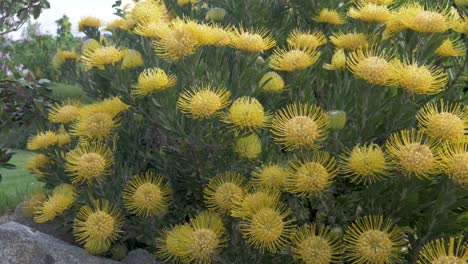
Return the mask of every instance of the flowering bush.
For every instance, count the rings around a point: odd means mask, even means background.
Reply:
[[[467,245],[462,235],[467,231],[468,143],[468,109],[466,105],[466,36],[467,30],[466,1],[425,1],[361,0],[352,3],[336,1],[272,0],[175,1],[141,0],[120,10],[122,17],[103,26],[98,18],[83,18],[78,26],[88,37],[80,52],[60,51],[54,58],[54,64],[80,84],[95,102],[87,105],[73,101],[65,101],[49,109],[50,131],[40,131],[28,141],[28,148],[39,152],[26,164],[45,185],[45,190],[24,201],[24,210],[38,222],[58,221],[70,229],[77,241],[91,254],[115,256],[124,249],[145,248],[167,263],[290,263],[294,261],[306,263],[464,263],[468,260]],[[101,29],[112,33],[104,36]]]

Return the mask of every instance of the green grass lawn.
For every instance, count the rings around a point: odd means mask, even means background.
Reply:
[[[24,168],[24,164],[28,158],[34,155],[33,153],[22,150],[17,150],[9,162],[17,166],[15,169],[8,169],[0,168],[0,172],[2,175],[2,179],[0,182],[0,215],[6,211],[14,208],[23,200],[24,196],[30,193],[41,186],[40,182],[36,181],[35,177]]]

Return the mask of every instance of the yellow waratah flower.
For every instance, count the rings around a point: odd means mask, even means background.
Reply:
[[[252,173],[252,178],[251,180],[253,185],[260,188],[265,189],[276,191],[281,190],[285,187],[287,178],[288,176],[288,172],[285,167],[278,164],[269,163],[256,168]]]
[[[444,9],[439,12],[431,10],[426,10],[420,5],[416,4],[406,7],[412,10],[407,12],[405,17],[402,17],[402,22],[407,28],[417,32],[424,33],[434,33],[443,32],[449,29],[453,20],[453,16],[450,11],[450,9]]]
[[[311,157],[297,158],[289,162],[290,171],[286,186],[288,191],[299,196],[319,196],[332,184],[337,172],[336,163],[335,159],[326,152],[315,152]]]
[[[210,84],[203,84],[200,86],[194,86],[189,89],[191,90],[186,90],[181,93],[178,100],[177,105],[181,112],[185,114],[194,119],[207,119],[215,117],[221,114],[220,111],[229,105],[231,93],[223,86],[219,87],[215,87]]]
[[[88,49],[84,51],[81,57],[81,61],[87,70],[89,70],[95,67],[101,69],[106,65],[112,65],[122,60],[125,53],[123,49],[114,47],[113,46],[103,47],[102,46],[92,50]]]
[[[430,137],[434,139],[445,140],[453,142],[468,142],[468,109],[466,106],[455,103],[446,103],[442,100],[438,102],[435,101],[428,103],[421,108],[416,116],[418,122],[419,128],[423,131]]]
[[[123,200],[126,208],[135,215],[143,217],[156,216],[160,217],[166,213],[171,192],[172,192],[169,183],[164,183],[163,177],[157,174],[150,172],[144,173],[146,174],[136,176],[129,181],[123,192]]]
[[[124,219],[119,209],[110,205],[108,201],[104,200],[95,200],[92,205],[86,205],[80,208],[74,221],[73,228],[73,233],[78,243],[85,244],[85,249],[89,252],[87,253],[101,254],[108,250],[113,242],[117,240],[121,236],[123,223]]]
[[[231,46],[236,49],[252,53],[255,52],[259,52],[264,51],[270,49],[276,45],[276,42],[269,31],[265,29],[253,29],[253,28],[246,30],[241,27],[238,29],[233,29],[231,36]]]
[[[316,148],[318,142],[322,141],[326,137],[329,124],[328,115],[320,108],[316,106],[307,104],[291,104],[277,111],[273,119],[271,132],[273,133],[275,141],[283,146],[288,150],[308,148]]]
[[[338,33],[334,33],[330,38],[330,42],[338,48],[344,49],[347,50],[352,50],[361,49],[367,47],[369,44],[368,36],[366,34],[362,33],[344,33],[340,32]]]
[[[371,23],[383,23],[391,19],[391,13],[388,7],[384,5],[382,5],[371,3],[358,2],[355,7],[351,7],[348,12],[348,16],[360,20]]]
[[[463,242],[463,235],[457,238],[451,236],[448,240],[441,238],[436,239],[426,243],[420,252],[417,264],[443,264],[447,263],[454,264],[466,264],[468,261],[468,243]]]
[[[168,11],[163,1],[140,1],[134,4],[133,9],[129,11],[129,16],[133,19],[138,23],[144,23],[149,21],[160,22],[169,22],[169,16]]]
[[[393,64],[395,69],[395,75],[394,79],[399,86],[404,89],[411,93],[418,94],[436,94],[443,91],[448,81],[448,77],[444,69],[438,67],[434,65],[420,65],[416,62],[404,61],[406,62],[399,62]]]
[[[72,182],[75,184],[87,183],[89,185],[95,181],[99,182],[103,180],[104,177],[110,173],[109,170],[112,164],[112,160],[113,160],[111,151],[107,146],[97,143],[86,143],[78,146],[77,149],[70,152],[66,155],[66,159],[65,170],[70,177],[72,177]]]
[[[384,51],[380,52],[374,49],[367,49],[365,50],[358,50],[351,53],[348,59],[347,64],[348,68],[356,77],[364,80],[370,84],[377,85],[383,85],[387,86],[393,84],[396,77],[395,67],[395,63],[392,62],[392,56]]]
[[[109,30],[113,30],[117,29],[127,31],[129,28],[126,20],[124,19],[116,19],[112,21],[108,23],[107,22],[106,29]]]
[[[290,33],[287,39],[287,44],[296,49],[302,49],[300,50],[308,49],[312,50],[317,48],[323,45],[327,42],[326,38],[322,32],[317,30],[315,31],[310,31],[308,30],[304,31],[296,29]]]
[[[55,187],[51,195],[39,205],[40,206],[35,207],[34,217],[34,221],[38,223],[44,223],[52,220],[56,217],[62,214],[63,212],[71,207],[75,201],[77,197],[75,190],[72,185],[68,184],[61,184]]]
[[[64,102],[60,104],[55,104],[51,109],[49,112],[48,116],[48,120],[53,123],[59,123],[66,124],[70,123],[74,121],[79,117],[81,105],[78,101],[73,101],[69,100]]]
[[[285,89],[285,84],[283,79],[280,75],[275,72],[271,71],[262,76],[261,80],[259,82],[259,87],[261,87],[263,91],[267,92],[276,93],[280,93],[284,91]]]
[[[239,98],[234,101],[223,120],[224,122],[229,124],[233,127],[238,130],[246,130],[250,131],[265,127],[269,120],[269,115],[265,111],[262,105],[256,98],[244,96]]]
[[[304,69],[309,67],[313,65],[317,62],[320,57],[321,53],[314,50],[305,50],[297,49],[290,47],[286,49],[276,49],[273,53],[270,58],[269,67],[276,70],[283,71],[296,71]]]
[[[43,189],[40,189],[26,198],[21,205],[22,212],[26,215],[30,217],[33,217],[39,208],[40,208],[41,204],[47,200],[47,197]]]
[[[343,248],[337,235],[328,227],[324,225],[318,225],[314,223],[312,224],[308,224],[301,226],[292,238],[293,245],[292,250],[292,256],[296,259],[305,264],[319,264],[342,263]]]
[[[33,172],[37,170],[45,167],[49,164],[50,160],[46,155],[42,154],[36,154],[27,160],[25,164],[25,168],[30,171],[34,171]]]
[[[235,201],[241,200],[244,195],[245,191],[244,190],[246,182],[244,178],[240,174],[232,172],[226,172],[218,175],[210,179],[210,180],[205,188],[204,193],[205,204],[206,204],[208,208],[222,214],[228,213],[232,208]]]
[[[386,145],[388,151],[392,158],[392,162],[396,168],[400,170],[405,176],[414,175],[419,178],[425,177],[428,178],[432,175],[439,173],[438,165],[439,159],[436,152],[437,144],[433,141],[425,137],[421,131],[416,131],[414,128],[409,130],[404,130],[392,134]]]
[[[73,135],[78,136],[84,137],[88,139],[97,140],[111,137],[114,130],[119,127],[118,119],[113,117],[111,114],[103,112],[98,111],[94,111],[90,108],[83,108],[79,117],[76,123],[74,123],[71,130]]]
[[[130,49],[126,50],[125,50],[122,62],[121,68],[124,69],[130,69],[140,67],[144,64],[142,56],[138,51]]]
[[[463,15],[459,20],[454,22],[452,26],[455,31],[464,34],[468,34],[468,15]]]
[[[381,147],[375,144],[370,144],[361,146],[357,145],[350,151],[341,156],[340,165],[341,171],[349,177],[352,182],[367,184],[376,182],[381,180],[388,176],[391,168],[389,159],[385,152],[381,148]]]
[[[173,87],[177,83],[177,79],[175,75],[169,75],[165,73],[165,71],[159,68],[152,68],[144,70],[139,76],[137,84],[133,86],[132,94],[138,97],[143,97],[155,92],[162,91],[168,88]]]
[[[293,235],[295,226],[294,224],[295,220],[294,218],[287,219],[291,212],[288,208],[287,210],[283,204],[278,203],[271,207],[265,207],[244,218],[240,225],[240,229],[248,244],[254,247],[262,253],[266,252],[275,253],[283,249],[288,245],[290,237]]]
[[[266,190],[257,190],[252,193],[247,194],[240,200],[234,201],[234,205],[231,210],[231,216],[241,218],[252,216],[258,211],[264,208],[269,208],[273,207],[278,203],[279,199],[279,193],[273,193]]]
[[[325,8],[320,11],[319,15],[312,18],[315,21],[319,23],[325,23],[335,25],[341,25],[345,23],[345,21],[344,16],[343,16],[335,10]]]
[[[27,149],[30,150],[36,150],[49,148],[51,146],[56,144],[58,139],[56,133],[52,131],[48,131],[39,133],[34,136],[29,138],[27,144]]]
[[[400,259],[401,250],[405,245],[404,235],[397,225],[393,224],[391,220],[389,219],[384,220],[383,216],[373,215],[358,218],[348,228],[344,237],[346,252],[346,258],[352,263],[364,264],[365,263],[393,263]]]
[[[79,22],[78,26],[78,30],[81,32],[85,30],[87,28],[99,28],[102,24],[101,20],[95,17],[83,17]]]
[[[166,36],[170,33],[172,29],[168,23],[159,21],[159,22],[152,21],[150,22],[140,23],[135,27],[133,31],[137,34],[143,36],[153,38],[162,38]]]
[[[59,68],[68,61],[73,61],[77,60],[79,56],[75,52],[67,51],[58,51],[54,56],[52,62],[54,68]]]
[[[466,52],[466,49],[464,45],[461,41],[455,41],[448,39],[447,39],[436,49],[435,54],[442,57],[453,57],[464,56]]]
[[[346,67],[346,57],[345,53],[343,49],[337,49],[333,55],[331,60],[331,64],[324,64],[323,67],[324,69],[329,70],[336,70],[334,71],[340,70],[344,70]]]
[[[454,144],[452,143],[446,143],[442,145],[441,150],[439,154],[441,158],[441,168],[442,172],[448,175],[455,183],[459,184],[462,188],[468,189],[468,142]]]
[[[250,134],[250,135],[242,137],[237,139],[234,145],[234,150],[240,157],[252,160],[256,158],[261,154],[262,148],[261,139],[255,134]]]

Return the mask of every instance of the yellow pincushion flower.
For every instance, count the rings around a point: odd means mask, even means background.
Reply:
[[[81,111],[81,116],[84,116],[95,113],[105,113],[110,115],[114,118],[121,114],[129,109],[129,105],[128,105],[121,101],[120,97],[114,96],[116,97],[113,97],[107,98],[99,102],[89,105],[84,106]]]
[[[352,263],[364,264],[365,263],[393,263],[396,261],[400,260],[401,249],[405,246],[404,234],[397,225],[393,224],[391,220],[389,219],[384,220],[383,216],[373,215],[358,218],[348,228],[344,237],[346,244],[346,258]]]
[[[123,49],[111,46],[105,47],[101,46],[93,50],[88,49],[84,50],[81,57],[81,61],[87,70],[89,70],[95,67],[101,69],[106,65],[112,65],[122,60],[125,53]]]
[[[230,102],[229,98],[231,94],[225,87],[215,87],[210,84],[203,84],[200,86],[196,86],[192,87],[188,90],[183,91],[180,95],[177,104],[177,106],[181,111],[183,113],[194,119],[207,119],[212,118],[221,114],[220,111],[226,107],[227,107]]]
[[[142,56],[138,51],[130,49],[126,50],[125,50],[122,62],[121,68],[124,69],[130,69],[140,67],[144,64]]]
[[[142,175],[136,176],[129,181],[123,192],[123,200],[126,208],[132,213],[138,216],[144,217],[155,216],[159,217],[166,213],[171,192],[169,184],[163,182],[163,177],[157,174],[150,172],[148,172]]]
[[[52,62],[52,64],[54,68],[59,68],[68,61],[74,61],[78,59],[78,54],[74,53],[76,52],[66,51],[58,51],[54,56]]]
[[[53,123],[59,123],[66,124],[70,123],[74,121],[79,117],[81,105],[78,101],[66,101],[62,103],[54,105],[49,112],[48,116],[48,120]]]
[[[344,16],[343,16],[335,10],[325,8],[320,11],[319,15],[312,18],[315,21],[319,23],[325,23],[335,25],[341,25],[345,23],[345,21]]]
[[[458,41],[452,41],[454,40],[447,39],[436,49],[435,54],[442,57],[453,57],[464,56],[466,52],[466,49],[462,42]]]
[[[50,221],[54,219],[72,206],[75,201],[77,197],[75,190],[72,185],[68,184],[61,184],[55,187],[51,195],[38,206],[34,209],[34,221],[38,223],[44,223]]]
[[[133,8],[129,13],[130,17],[138,23],[144,23],[149,21],[160,22],[166,22],[170,21],[168,11],[163,1],[140,1],[135,4]]]
[[[22,211],[29,217],[33,217],[43,202],[47,200],[47,197],[44,191],[45,190],[40,189],[40,190],[28,196],[23,202],[21,206]]]
[[[49,148],[51,146],[56,144],[58,139],[56,133],[52,131],[48,131],[39,133],[34,136],[29,138],[27,144],[27,149],[30,150],[36,150]]]
[[[326,136],[329,124],[328,115],[320,108],[313,105],[305,104],[290,104],[276,112],[272,122],[272,131],[275,141],[289,150],[308,148],[316,148],[318,142],[322,141]]]
[[[127,31],[129,28],[126,20],[124,19],[116,19],[112,21],[108,23],[107,22],[106,29],[109,30],[113,30],[117,29]]]
[[[109,246],[121,236],[123,223],[124,219],[119,209],[110,205],[108,201],[104,200],[95,200],[92,205],[86,205],[80,208],[74,221],[73,228],[73,233],[78,243],[85,244],[85,249],[90,253],[98,254],[103,253],[111,247]]]
[[[265,207],[256,211],[253,215],[246,216],[240,225],[240,229],[248,244],[254,247],[262,253],[266,251],[271,253],[275,253],[285,248],[288,243],[290,238],[293,234],[295,225],[293,224],[295,220],[293,219],[287,219],[291,212],[288,208],[287,210],[284,205],[278,203],[272,207]]]
[[[188,28],[180,26],[173,29],[165,36],[158,40],[154,41],[154,47],[156,54],[160,57],[165,60],[172,61],[176,61],[195,53],[200,45],[198,37],[193,31]]]
[[[244,96],[239,98],[234,101],[223,120],[226,123],[231,124],[231,126],[238,130],[246,130],[250,131],[262,128],[266,126],[269,120],[269,115],[265,111],[262,105],[256,98]]]
[[[289,192],[299,196],[319,196],[332,184],[337,172],[336,163],[335,159],[326,152],[315,152],[311,157],[297,158],[289,162],[290,172],[286,185]]]
[[[331,64],[324,64],[323,67],[324,69],[329,70],[336,70],[334,71],[340,70],[344,70],[346,67],[346,56],[343,49],[337,49],[332,57],[331,62]]]
[[[304,69],[309,67],[313,65],[317,62],[320,57],[321,53],[314,50],[306,50],[296,49],[291,47],[287,49],[276,49],[273,53],[270,58],[269,67],[276,70],[283,71],[296,71]]]
[[[419,178],[425,177],[427,178],[439,172],[438,165],[439,159],[436,152],[437,144],[433,141],[424,137],[423,133],[414,129],[409,130],[404,130],[392,134],[386,145],[388,151],[392,158],[392,162],[397,169],[401,171],[405,176],[414,175]]]
[[[462,188],[468,189],[468,142],[455,144],[451,143],[446,143],[442,145],[441,150],[439,154],[441,158],[441,168],[442,172],[448,175],[455,183],[459,184]]]
[[[358,78],[362,79],[366,81],[370,84],[377,85],[393,85],[396,75],[394,64],[396,63],[391,62],[392,56],[384,52],[379,52],[374,49],[367,49],[365,50],[359,50],[351,53],[347,62],[348,67],[351,72]]]
[[[294,245],[292,248],[292,256],[296,259],[305,264],[319,264],[342,263],[343,250],[339,238],[328,226],[313,224],[302,225],[291,239]]]
[[[379,181],[389,175],[390,165],[390,160],[381,148],[381,147],[375,144],[370,144],[361,146],[357,145],[351,150],[342,155],[340,162],[340,170],[350,178],[352,182],[367,184]]]
[[[73,184],[87,183],[89,185],[95,181],[99,182],[103,180],[104,177],[110,173],[109,170],[112,164],[112,155],[111,151],[108,147],[98,143],[88,143],[79,145],[77,149],[68,153],[65,158],[66,159],[65,170],[72,179]]]
[[[383,23],[391,19],[391,13],[387,6],[372,3],[358,2],[355,7],[351,7],[348,12],[348,16],[360,20],[371,23]]]
[[[463,15],[461,18],[454,22],[454,23],[452,26],[454,31],[464,34],[468,34],[468,15]]]
[[[262,166],[257,168],[252,172],[252,178],[251,180],[254,185],[258,187],[272,190],[276,191],[281,190],[285,187],[288,175],[288,171],[282,166],[275,164],[270,163]]]
[[[241,27],[238,29],[233,29],[231,36],[231,46],[236,49],[252,53],[255,52],[259,52],[264,51],[270,49],[276,45],[276,41],[272,38],[271,34],[268,30],[264,29],[253,29],[253,28],[246,30]]]
[[[195,4],[199,1],[197,0],[177,0],[177,5],[181,7],[182,7],[189,4],[189,3],[191,4]]]
[[[279,193],[272,193],[268,191],[264,190],[257,190],[252,193],[247,194],[240,200],[235,201],[232,209],[231,210],[231,216],[236,217],[243,218],[252,216],[258,211],[264,208],[269,208],[273,207],[278,203],[279,199]]]
[[[97,49],[101,47],[103,47],[102,46],[99,41],[98,41],[94,39],[87,39],[83,44],[81,48],[81,52],[83,53],[87,52],[92,52]]]
[[[193,229],[189,225],[185,224],[186,225],[177,225],[171,228],[164,228],[162,232],[162,236],[157,238],[157,254],[160,258],[162,260],[169,263],[180,263],[186,260],[187,253],[187,249],[182,246],[182,241],[191,236]]]
[[[425,244],[421,251],[420,250],[419,257],[417,263],[420,264],[466,264],[468,261],[468,243],[463,242],[463,236],[459,236],[457,240],[455,237],[451,237],[447,240],[442,238],[435,239]]]
[[[231,44],[231,31],[221,26],[214,24],[210,25],[202,25],[203,30],[205,37],[204,41],[204,45],[210,45],[214,46],[219,47],[227,46]]]
[[[364,3],[369,3],[381,5],[389,5],[393,3],[395,1],[393,0],[360,0]]]
[[[132,94],[138,97],[146,96],[152,93],[164,90],[171,87],[175,86],[177,79],[175,75],[169,75],[165,73],[163,69],[157,68],[151,68],[145,70],[139,75],[137,84],[133,86]]]
[[[46,155],[42,154],[36,154],[27,160],[25,164],[25,168],[30,171],[34,171],[33,172],[37,170],[45,167],[49,164],[50,160]]]
[[[428,103],[421,108],[416,116],[418,122],[419,128],[423,131],[430,137],[434,139],[451,141],[452,142],[464,142],[468,141],[468,109],[466,106],[455,103],[446,103],[442,101]]]
[[[58,145],[61,146],[69,144],[72,140],[71,135],[67,133],[64,131],[62,132],[60,132],[57,136],[58,140],[57,141]]]
[[[111,137],[114,130],[119,127],[118,119],[113,117],[111,114],[103,112],[95,112],[90,109],[83,108],[77,122],[73,124],[72,129],[73,135],[84,137],[90,139],[102,139]]]
[[[86,28],[99,28],[102,24],[101,20],[95,17],[83,17],[79,22],[78,27],[78,31],[82,32],[85,31]]]
[[[453,15],[448,8],[443,10],[439,12],[432,10],[426,10],[420,5],[414,5],[407,7],[413,10],[406,13],[406,17],[402,17],[402,22],[407,28],[417,32],[424,33],[436,33],[443,32],[449,29],[453,20]]]
[[[150,22],[140,23],[135,27],[133,31],[137,34],[143,36],[153,38],[162,38],[166,36],[168,36],[172,29],[171,28],[169,24],[165,22],[158,22],[152,21]]]
[[[283,92],[285,88],[285,84],[283,79],[280,75],[275,72],[271,71],[262,76],[261,80],[259,82],[259,87],[261,87],[263,91],[268,92],[275,93],[279,93]]]
[[[256,158],[260,155],[262,150],[262,146],[260,138],[255,134],[250,134],[250,135],[242,137],[237,139],[234,145],[234,151],[241,157],[252,160]]]
[[[443,91],[448,81],[448,77],[444,69],[438,67],[434,65],[420,65],[416,62],[405,61],[405,62],[394,63],[395,73],[396,76],[394,78],[399,86],[404,89],[411,93],[418,94],[436,94]]]
[[[308,31],[310,30],[304,31],[296,29],[290,33],[287,39],[287,44],[296,49],[307,50],[311,50],[316,49],[326,43],[326,39],[323,33],[319,31]]]
[[[240,174],[232,172],[226,172],[218,175],[210,179],[210,180],[205,188],[204,193],[205,204],[206,204],[208,208],[222,214],[229,212],[232,208],[235,201],[241,200],[245,193],[244,189],[246,183],[244,178]]]
[[[344,33],[340,32],[338,33],[334,33],[330,38],[330,42],[338,48],[348,50],[352,50],[361,49],[367,47],[369,44],[368,36],[366,34],[362,33]]]

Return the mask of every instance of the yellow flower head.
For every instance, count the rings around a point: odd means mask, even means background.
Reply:
[[[88,52],[86,53],[92,52],[97,49],[101,47],[103,47],[102,46],[99,41],[98,41],[94,39],[87,39],[83,44],[81,48],[81,52],[83,53]]]
[[[317,62],[320,57],[321,53],[314,50],[306,50],[296,49],[291,47],[287,49],[276,49],[273,53],[270,58],[269,67],[276,70],[283,71],[296,71],[304,69],[309,67],[313,65]]]
[[[389,5],[393,3],[395,1],[393,0],[360,0],[364,3],[369,3],[381,5]]]
[[[443,144],[441,150],[439,154],[441,158],[441,169],[443,173],[448,175],[455,183],[459,184],[462,188],[468,189],[468,142],[455,144],[451,143],[447,143]]]
[[[409,9],[406,13],[406,17],[402,17],[402,22],[407,28],[417,32],[424,33],[434,33],[443,32],[449,29],[453,20],[453,14],[451,14],[450,9],[446,9],[439,12],[432,10],[424,10],[424,7],[418,4],[407,6],[408,10]]]
[[[49,112],[48,117],[49,121],[53,123],[59,123],[66,124],[75,121],[79,117],[81,105],[78,101],[66,101],[62,103],[54,105]]]
[[[348,50],[352,50],[361,49],[367,47],[369,44],[368,36],[366,34],[362,33],[344,33],[340,32],[338,33],[334,33],[330,38],[330,42],[338,48]]]
[[[466,49],[464,45],[461,41],[455,41],[448,39],[447,39],[436,49],[435,54],[442,57],[455,57],[464,56],[466,52]]]
[[[319,15],[312,18],[315,21],[319,23],[325,23],[335,25],[341,25],[345,23],[345,21],[344,16],[343,16],[335,10],[325,8],[320,11]]]
[[[221,26],[214,24],[210,25],[202,25],[203,30],[205,37],[204,41],[203,39],[205,45],[210,45],[220,47],[227,46],[231,44],[231,31]]]
[[[289,192],[299,196],[319,196],[332,184],[337,172],[336,163],[335,159],[326,152],[315,152],[311,157],[301,158],[297,158],[289,162],[290,172],[287,182],[287,188]]]
[[[321,46],[325,44],[327,42],[325,37],[323,33],[321,31],[317,31],[317,30],[312,32],[308,30],[307,31],[303,31],[296,29],[290,33],[287,39],[287,43],[292,47],[296,49],[307,50],[311,50],[316,49]]]
[[[358,2],[355,7],[351,7],[348,12],[348,16],[360,20],[371,23],[383,23],[391,19],[391,13],[387,6],[371,3]]]
[[[30,171],[34,171],[33,172],[37,170],[45,167],[49,164],[50,160],[46,155],[42,154],[36,154],[27,160],[25,164],[25,168]]]
[[[240,157],[252,160],[256,158],[261,154],[262,148],[261,139],[255,134],[250,134],[250,135],[242,137],[237,139],[234,145],[234,150]]]
[[[247,194],[240,200],[235,201],[232,209],[231,210],[231,216],[236,217],[243,218],[252,216],[258,211],[264,208],[269,208],[273,207],[278,203],[279,199],[279,193],[272,193],[268,191],[264,190],[257,190],[252,193]]]
[[[468,262],[468,243],[463,243],[463,236],[459,236],[457,240],[455,237],[450,237],[448,240],[441,238],[436,239],[426,243],[420,252],[419,257],[417,263],[420,264],[464,264]]]
[[[455,31],[464,34],[468,34],[468,15],[463,15],[462,17],[454,22],[452,26]]]
[[[204,194],[205,203],[208,208],[222,214],[228,213],[232,208],[235,201],[241,200],[245,193],[244,189],[246,183],[244,177],[237,173],[231,172],[225,172],[227,173],[220,174],[210,179],[207,186],[205,187]]]
[[[125,53],[123,49],[117,48],[112,46],[104,47],[101,46],[93,50],[89,49],[84,50],[82,55],[81,60],[83,64],[87,70],[91,69],[95,67],[101,69],[106,65],[112,65],[122,60]]]
[[[324,64],[323,67],[324,69],[329,70],[333,70],[337,71],[340,70],[344,70],[346,67],[346,57],[345,53],[343,49],[337,49],[333,55],[331,60],[331,64]]]
[[[224,122],[232,125],[235,129],[240,130],[248,130],[250,131],[265,127],[269,120],[269,115],[265,111],[262,105],[256,98],[244,96],[239,98],[234,101],[225,117],[224,118]]]
[[[281,190],[285,187],[288,176],[288,171],[284,167],[277,164],[268,163],[270,164],[262,165],[261,167],[257,167],[252,173],[252,178],[251,180],[254,186],[265,189],[273,190],[274,191]]]
[[[370,84],[377,85],[392,85],[394,82],[396,76],[394,64],[396,63],[391,62],[392,56],[384,52],[379,52],[374,49],[367,49],[365,50],[358,50],[351,53],[347,62],[349,70],[358,78],[362,79],[366,81]]]
[[[241,27],[238,29],[233,29],[231,36],[231,46],[236,49],[252,53],[255,52],[259,52],[264,51],[270,49],[276,45],[276,41],[273,38],[268,30],[264,29],[253,29],[253,28],[246,30]]]
[[[188,28],[184,27],[176,27],[170,31],[167,35],[163,37],[159,40],[154,41],[154,48],[157,55],[162,58],[169,61],[176,61],[181,59],[187,56],[194,54],[198,48],[200,44],[196,35],[194,35],[194,32]]]
[[[268,92],[275,93],[279,93],[283,92],[285,88],[285,84],[283,79],[280,75],[275,72],[271,71],[262,76],[261,80],[259,82],[259,87],[261,87],[263,91]]]
[[[85,31],[86,28],[99,28],[102,24],[101,20],[95,17],[83,17],[79,22],[78,26],[78,30],[81,32]]]
[[[166,22],[170,21],[168,11],[163,1],[153,1],[140,1],[135,4],[133,8],[129,13],[130,17],[138,23],[143,23],[151,21],[158,22]]]
[[[141,23],[136,26],[133,31],[137,34],[143,36],[153,38],[162,38],[166,36],[170,33],[172,29],[168,23],[159,21],[159,22],[152,21],[150,22]]]
[[[95,200],[92,205],[86,205],[80,208],[74,221],[73,232],[77,242],[85,244],[85,249],[90,253],[101,253],[111,247],[109,246],[121,236],[123,223],[124,219],[119,209],[112,206],[105,200]]]
[[[178,4],[181,8],[182,7],[189,4],[189,3],[194,4],[195,4],[199,1],[197,0],[177,0],[177,6]]]
[[[226,14],[226,10],[222,8],[212,8],[208,10],[205,17],[206,20],[217,21],[222,21],[224,18]]]
[[[117,29],[121,30],[126,31],[129,29],[127,22],[125,19],[116,19],[112,21],[108,23],[107,22],[106,29],[109,30],[113,30]]]
[[[292,240],[294,246],[292,248],[293,257],[302,263],[309,264],[319,264],[342,263],[343,250],[339,238],[328,226],[313,224],[302,225],[293,237]]]
[[[275,253],[285,248],[294,232],[295,225],[293,224],[295,220],[293,219],[287,219],[291,212],[288,208],[287,210],[284,205],[278,203],[271,207],[265,207],[256,211],[251,215],[244,218],[240,225],[240,229],[246,239],[248,244],[252,246],[261,252],[266,252]]]
[[[169,183],[163,183],[163,177],[157,174],[150,172],[144,173],[146,174],[136,176],[131,179],[123,191],[123,200],[126,208],[132,213],[138,216],[144,217],[148,217],[152,215],[159,217],[166,213],[171,192],[172,192]]]
[[[100,182],[104,177],[110,173],[109,169],[112,164],[112,155],[111,151],[108,147],[98,143],[88,143],[79,145],[77,149],[70,152],[66,155],[65,171],[72,177],[72,182],[75,184],[86,183],[89,185],[96,181]]]
[[[72,140],[71,136],[65,131],[61,132],[57,135],[58,140],[57,142],[59,146],[61,146],[69,144]]]
[[[77,195],[72,185],[68,184],[62,184],[55,187],[51,195],[38,206],[34,209],[34,221],[38,223],[44,223],[52,220],[56,217],[62,214],[63,212],[71,207],[75,201],[77,197]]]
[[[49,131],[39,133],[34,136],[29,138],[27,144],[27,149],[30,150],[37,150],[49,148],[51,146],[56,144],[58,139],[57,136],[58,135],[54,132],[49,130]]]
[[[83,108],[77,122],[73,124],[72,129],[72,134],[90,139],[98,139],[109,138],[112,134],[115,129],[119,127],[118,119],[113,117],[111,114],[103,112],[97,111],[91,111],[94,109],[88,108]]]
[[[466,106],[455,103],[446,103],[442,101],[428,103],[421,108],[416,116],[420,129],[426,133],[430,137],[434,139],[445,140],[453,142],[464,142],[468,141],[468,109]]]
[[[186,260],[189,251],[182,245],[182,241],[186,241],[187,237],[190,237],[193,231],[193,229],[187,224],[182,225],[177,225],[171,228],[164,228],[162,232],[162,236],[157,238],[157,254],[160,258],[166,262],[171,263],[180,263]]]
[[[272,131],[276,142],[283,145],[286,149],[290,150],[308,148],[316,148],[318,142],[322,141],[326,137],[329,124],[329,119],[327,114],[317,106],[306,104],[290,104],[276,112],[272,122]]]
[[[220,115],[220,111],[226,107],[227,107],[230,102],[230,97],[231,93],[224,87],[215,87],[210,84],[202,84],[204,85],[191,87],[190,90],[186,90],[181,93],[178,100],[177,105],[181,112],[185,114],[194,119],[208,119]]]
[[[347,259],[352,263],[364,264],[365,263],[393,263],[400,259],[401,248],[406,244],[404,240],[404,234],[390,219],[384,220],[383,216],[371,215],[359,218],[353,222],[346,232],[344,238],[346,245]]]
[[[130,49],[126,50],[125,50],[123,59],[121,67],[123,69],[130,69],[140,67],[144,64],[142,56],[138,51]]]
[[[175,75],[167,75],[162,69],[158,68],[151,68],[145,70],[139,75],[137,84],[133,86],[132,94],[138,97],[143,97],[155,92],[162,91],[168,88],[175,86],[177,82],[177,79]]]
[[[340,163],[340,170],[350,178],[352,182],[368,184],[382,180],[389,175],[390,165],[390,160],[381,148],[381,147],[375,144],[370,144],[361,146],[357,145],[350,151],[346,152],[341,158]]]
[[[74,53],[76,52],[66,51],[58,51],[54,56],[52,62],[54,68],[59,68],[68,61],[74,61],[78,59],[78,54]]]
[[[26,215],[30,217],[33,217],[36,213],[41,204],[47,200],[47,197],[44,191],[45,190],[40,189],[40,190],[35,192],[27,197],[23,202],[21,206],[22,211]]]
[[[392,158],[392,162],[395,166],[398,169],[405,175],[414,175],[419,178],[424,177],[429,177],[439,172],[438,167],[438,163],[439,159],[436,152],[437,144],[433,141],[424,137],[423,133],[414,129],[409,130],[405,130],[392,134],[386,145],[388,151]]]
[[[404,61],[406,62],[399,62],[393,64],[395,69],[395,79],[397,84],[402,88],[406,90],[411,93],[418,94],[436,94],[442,91],[447,83],[448,79],[447,75],[443,69],[436,66],[428,65],[420,65],[416,62]]]
[[[114,118],[119,116],[122,113],[128,110],[130,106],[121,101],[120,97],[115,96],[117,97],[113,97],[107,98],[99,102],[89,105],[84,106],[80,112],[80,117],[84,117],[90,114],[99,113],[105,113],[110,115]]]

